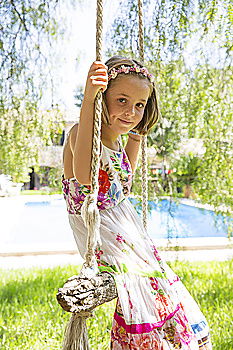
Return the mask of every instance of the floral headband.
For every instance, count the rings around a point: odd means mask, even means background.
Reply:
[[[136,65],[132,66],[125,66],[123,65],[117,68],[113,68],[108,74],[108,81],[112,80],[110,79],[114,79],[118,76],[117,75],[122,73],[127,74],[130,72],[135,72],[143,75],[148,78],[151,83],[155,82],[154,81],[154,76],[151,74],[149,72],[146,67],[140,67]]]

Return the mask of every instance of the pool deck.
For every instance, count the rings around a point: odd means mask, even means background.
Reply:
[[[215,238],[210,240],[209,238],[200,238],[196,239],[187,239],[190,245],[185,245],[180,239],[180,245],[177,245],[177,240],[173,241],[173,245],[166,246],[167,242],[165,239],[162,245],[158,246],[159,242],[156,242],[162,258],[167,261],[172,261],[176,260],[183,261],[223,261],[233,259],[233,253],[232,242],[230,245],[227,238]],[[58,246],[56,250],[48,250],[49,247],[35,251],[35,247],[26,251],[18,251],[14,250],[0,253],[0,268],[5,269],[32,268],[31,267],[47,268],[50,267],[61,266],[70,264],[75,265],[79,265],[83,263],[83,260],[78,253],[74,242],[74,248],[67,250],[62,249]]]
[[[72,254],[63,254],[60,252],[56,252],[56,254],[41,254],[29,255],[7,256],[0,256],[0,269],[17,269],[37,267],[40,268],[50,268],[58,266],[62,266],[71,264],[74,265],[79,265],[83,263],[83,260],[80,255],[76,253]],[[233,259],[233,249],[223,249],[221,250],[212,250],[180,251],[161,251],[161,257],[166,261],[172,261],[176,260],[181,261],[187,261],[191,262],[198,261],[224,261]]]
[[[48,244],[34,246],[20,247],[12,245],[10,249],[5,250],[0,247],[0,268],[7,269],[38,267],[43,268],[69,264],[80,264],[84,261],[77,252],[75,242],[66,245],[57,243],[56,245],[48,246]],[[156,245],[160,251],[162,258],[167,261],[172,260],[205,261],[214,260],[221,261],[228,260],[233,258],[233,238],[229,239],[225,237],[202,237],[200,238],[174,238],[168,241],[167,239],[158,239],[154,240]],[[61,195],[32,195],[23,195],[11,197],[0,197],[0,212],[9,212],[9,218],[4,217],[2,221],[12,219],[12,202],[14,207],[23,203],[28,200],[39,201],[47,201],[52,199],[61,198]],[[194,201],[184,199],[181,203],[189,205],[195,205]],[[210,209],[209,205],[201,206]]]

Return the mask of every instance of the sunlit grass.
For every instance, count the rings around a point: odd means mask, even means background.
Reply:
[[[24,190],[20,192],[20,195],[47,195],[62,194],[62,191],[60,190],[53,191],[49,189],[47,191],[45,190]]]
[[[79,269],[76,265],[49,269],[1,270],[0,305],[0,350],[6,350],[10,349],[17,350],[49,350],[61,349],[61,345],[65,327],[70,315],[62,310],[56,301],[57,288],[62,286],[65,280],[72,275],[76,274]],[[169,265],[177,272],[191,293],[198,302],[210,325],[214,350],[228,350],[233,349],[232,341],[233,337],[233,303],[232,274],[233,260],[226,262],[183,263],[177,262]],[[93,318],[88,320],[90,344],[93,350],[105,350],[109,349],[110,332],[115,300],[97,309]]]

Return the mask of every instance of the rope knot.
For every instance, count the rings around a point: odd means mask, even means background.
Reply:
[[[95,316],[93,314],[93,312],[89,311],[80,311],[82,312],[74,313],[73,312],[73,317],[76,318],[87,318]]]

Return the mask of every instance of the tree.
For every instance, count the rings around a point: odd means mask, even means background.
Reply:
[[[14,181],[28,181],[28,167],[37,163],[40,146],[51,144],[54,133],[61,133],[63,125],[63,118],[51,95],[50,111],[42,112],[41,100],[45,91],[50,92],[53,88],[53,79],[51,75],[51,67],[48,52],[52,52],[53,41],[61,34],[56,17],[57,13],[58,1],[54,0],[50,1],[36,2],[29,0],[2,0],[0,6],[1,25],[0,42],[0,127],[0,171],[12,175]]]

